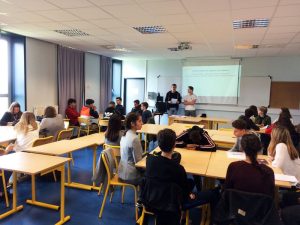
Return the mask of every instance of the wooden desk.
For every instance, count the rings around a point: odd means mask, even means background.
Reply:
[[[30,152],[33,153],[50,155],[59,156],[67,154],[70,158],[70,153],[90,146],[93,151],[93,174],[95,171],[97,159],[96,157],[97,155],[97,147],[104,144],[104,133],[97,133],[90,135],[70,140],[64,140],[43,145],[26,149],[26,152]],[[87,190],[100,190],[93,182],[93,186],[74,182],[71,181],[71,163],[69,160],[68,165],[67,182],[65,185],[69,187],[77,188]]]
[[[5,145],[9,143],[10,142],[14,141],[16,138],[16,132],[14,131],[14,127],[12,126],[0,126],[0,145]]]
[[[168,119],[169,125],[170,125],[175,122],[186,123],[202,124],[203,125],[208,129],[218,129],[218,125],[221,123],[225,124],[230,122],[232,120],[221,118],[217,118],[209,117],[203,118],[205,117],[195,117],[177,116],[169,116]]]
[[[217,178],[221,179],[225,179],[226,177],[227,169],[230,163],[236,161],[238,161],[238,159],[234,159],[230,158],[227,157],[227,152],[225,151],[218,151],[214,153],[213,152],[208,166],[208,168],[206,174],[207,177]],[[290,182],[276,181],[275,182],[276,186],[281,187],[290,188],[291,186]],[[274,173],[278,173],[282,174],[282,172],[279,168],[269,167],[273,169]],[[262,155],[258,155],[259,160],[260,159],[266,159],[267,157],[268,156]]]
[[[212,139],[219,147],[228,148],[232,148],[236,141],[236,137],[234,136],[232,131],[213,130],[212,130],[206,129],[206,130]]]
[[[70,216],[65,216],[65,199],[64,178],[65,180],[64,171],[64,165],[66,162],[70,162],[71,158],[66,158],[53,156],[49,156],[38,154],[27,153],[21,152],[5,155],[0,157],[0,169],[12,171],[13,173],[13,205],[11,210],[0,215],[0,220],[23,209],[22,205],[17,206],[17,173],[23,173],[31,175],[32,181],[32,199],[27,201],[27,203],[38,206],[56,210],[60,209],[60,221],[55,225],[63,224],[69,220],[70,220]],[[35,185],[35,175],[48,171],[53,169],[58,169],[61,173],[61,195],[60,206],[40,202],[36,200]]]
[[[142,129],[137,131],[137,133],[151,134],[156,135],[157,135],[159,131],[169,127],[167,125],[153,124],[143,124],[142,127]]]
[[[196,151],[179,148],[175,148],[175,151],[179,152],[181,155],[181,162],[180,164],[185,168],[186,172],[191,174],[198,175],[205,175],[208,167],[209,161],[211,156],[211,152],[206,152]],[[143,159],[136,164],[136,167],[146,168],[146,157],[143,158]],[[157,148],[153,151],[159,151],[159,148]]]
[[[178,123],[173,123],[167,127],[175,131],[177,136],[180,135],[180,134],[188,129],[192,128],[194,126],[200,126],[198,127],[202,128],[205,126],[198,124],[194,124]]]

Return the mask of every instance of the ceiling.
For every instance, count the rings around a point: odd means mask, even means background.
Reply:
[[[0,26],[3,30],[55,43],[90,52],[120,58],[143,58],[148,59],[165,58],[212,57],[244,57],[300,55],[300,0],[0,0]],[[261,19],[270,18],[270,24],[268,28],[258,28],[232,29],[232,21],[238,19]],[[166,28],[167,32],[158,34],[142,34],[131,27],[138,26],[148,26],[151,25],[161,25]],[[91,35],[88,36],[76,37],[68,37],[53,31],[62,29],[78,29]],[[192,45],[192,50],[170,52],[168,48],[177,46],[181,41],[189,41]],[[266,46],[256,49],[234,49],[236,44],[256,44]],[[113,45],[130,50],[130,52],[123,53],[105,49],[101,45]]]

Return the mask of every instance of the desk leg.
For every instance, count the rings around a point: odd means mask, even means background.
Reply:
[[[30,200],[26,200],[26,203],[29,204],[42,207],[50,209],[57,210],[59,209],[59,206],[55,205],[42,202],[36,201],[36,190],[35,175],[31,175],[32,185],[32,199]]]
[[[60,211],[60,221],[55,224],[56,225],[61,225],[65,223],[70,220],[71,217],[69,216],[65,216],[65,189],[64,185],[65,181],[65,170],[64,165],[62,165],[59,170],[61,171],[61,194]]]
[[[147,152],[147,134],[144,134],[145,147],[144,152]]]
[[[5,177],[4,170],[2,170],[1,173],[3,188],[5,197],[6,205],[7,209],[9,207],[9,203],[8,196],[7,192],[6,183]]]
[[[0,215],[0,219],[3,219],[10,215],[15,213],[23,209],[23,205],[17,206],[17,172],[13,171],[13,205],[12,209]]]
[[[97,148],[98,146],[96,145],[94,146],[93,147],[93,174],[95,174],[96,167],[97,157]],[[93,190],[99,191],[100,189],[100,187],[97,187],[95,182],[93,182],[92,189]]]
[[[90,190],[92,190],[92,186],[90,185],[82,184],[74,182],[71,181],[71,161],[68,161],[68,162],[67,166],[68,164],[67,179],[67,183],[63,184],[68,187],[81,189],[86,190],[92,191]],[[69,157],[70,159],[70,155],[69,153]]]

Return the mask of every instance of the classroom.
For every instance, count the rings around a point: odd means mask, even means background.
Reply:
[[[0,224],[11,225],[89,224],[120,225],[134,224],[143,225],[228,225],[233,224],[300,225],[300,0],[73,0],[0,0]]]

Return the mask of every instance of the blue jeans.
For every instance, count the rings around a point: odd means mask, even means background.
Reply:
[[[176,108],[171,108],[168,110],[168,114],[169,116],[173,115],[177,115],[178,111]]]

